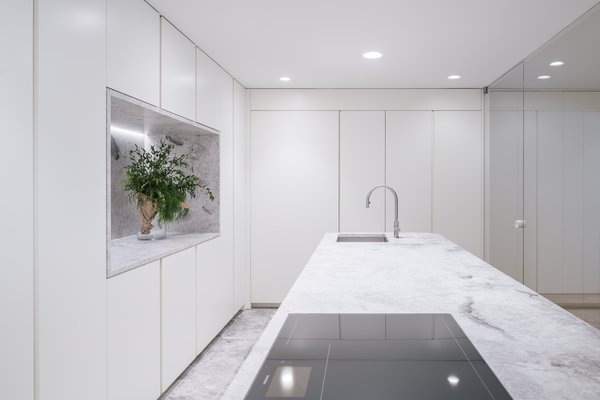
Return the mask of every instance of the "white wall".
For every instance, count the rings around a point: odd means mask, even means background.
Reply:
[[[0,287],[0,386],[3,397],[17,399],[32,400],[34,393],[34,320],[33,195],[33,1],[17,1],[2,1],[3,21],[0,27],[0,106],[2,113],[2,141],[5,145],[5,150],[0,158],[0,177],[3,187],[0,206],[3,211],[4,228],[0,232],[0,245],[2,252]]]
[[[106,0],[38,0],[37,5],[37,104],[37,170],[37,282],[38,344],[37,365],[38,398],[42,400],[85,398],[91,400],[106,400],[106,148]]]
[[[392,228],[393,211],[391,194],[376,193],[372,200],[372,209],[365,209],[365,196],[371,187],[385,183],[397,189],[400,199],[400,225],[407,230],[439,232],[479,256],[483,256],[483,152],[482,99],[480,90],[346,89],[303,89],[293,90],[251,89],[250,147],[251,201],[250,207],[252,303],[280,303],[324,234],[333,231],[380,231]],[[339,214],[339,227],[334,226]]]

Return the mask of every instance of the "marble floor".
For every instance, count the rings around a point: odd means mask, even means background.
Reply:
[[[174,384],[169,391],[162,396],[160,400],[216,400],[220,399],[250,351],[275,313],[276,309],[269,309],[259,308],[241,311],[224,329],[221,333],[193,363],[188,369]]]

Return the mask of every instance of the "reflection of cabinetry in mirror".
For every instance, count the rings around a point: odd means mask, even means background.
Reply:
[[[596,6],[583,17],[492,85],[487,96],[486,187],[486,258],[491,264],[560,304],[568,304],[586,307],[600,304],[600,72],[597,38],[600,34],[600,6]],[[526,220],[520,227],[515,228],[515,220]]]
[[[532,142],[525,154],[526,169],[531,169],[530,177],[526,181],[525,198],[535,198],[532,217],[536,219],[527,233],[537,245],[537,252],[530,257],[537,267],[537,291],[547,294],[600,293],[600,213],[598,207],[600,198],[600,111],[569,108],[551,110],[533,103],[526,112],[526,137]],[[543,93],[544,101],[554,97],[557,105],[568,99],[577,93]]]
[[[513,95],[504,92],[490,94],[491,106],[504,96],[504,108],[489,109],[488,166],[488,260],[504,272],[545,294],[587,294],[600,292],[600,185],[600,93],[562,92],[524,92],[525,111],[509,107],[506,98]],[[526,229],[515,229],[514,219],[526,219]]]

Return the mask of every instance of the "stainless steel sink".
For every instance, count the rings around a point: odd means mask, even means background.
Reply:
[[[336,242],[388,242],[388,240],[384,234],[339,234]]]

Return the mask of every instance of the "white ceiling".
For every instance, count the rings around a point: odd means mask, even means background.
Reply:
[[[304,88],[413,88],[482,87],[488,85],[547,41],[595,4],[597,0],[312,0],[146,0],[184,32],[202,49],[246,87],[255,88],[299,87]],[[369,49],[383,52],[380,60],[364,60],[361,54]],[[446,76],[458,73],[464,78],[450,82]],[[278,81],[283,74],[293,79],[286,83]]]

